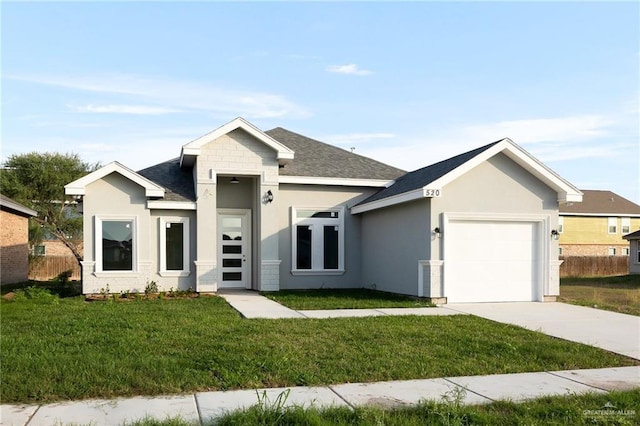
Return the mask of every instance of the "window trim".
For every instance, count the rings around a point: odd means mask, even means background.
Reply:
[[[630,256],[631,252],[630,247],[624,247],[622,248],[621,249],[621,255],[624,256]]]
[[[621,228],[622,234],[627,234],[631,232],[631,218],[629,217],[622,217],[621,220]],[[625,231],[625,227],[627,228]]]
[[[345,215],[346,210],[344,206],[324,207],[307,206],[303,207],[297,207],[291,206],[291,275],[343,275],[345,272]],[[325,269],[313,268],[314,264],[314,259],[324,267],[324,250],[311,251],[316,253],[315,257],[312,256],[312,269],[297,269],[297,234],[296,230],[298,225],[307,225],[321,227],[334,225],[338,227],[338,269]],[[303,210],[326,211],[334,211],[338,213],[338,218],[297,218],[297,212]],[[323,247],[318,241],[323,241],[324,236],[318,237],[319,232],[312,232],[312,246],[318,246],[322,249]]]
[[[616,247],[609,247],[608,250],[608,256],[616,256],[617,254],[617,252]]]
[[[617,217],[608,217],[607,224],[607,233],[611,235],[614,235],[618,233],[617,229],[618,229]],[[614,231],[612,233],[611,229],[612,225],[614,227]]]
[[[138,216],[134,215],[94,215],[95,222],[94,226],[95,232],[95,237],[93,242],[95,253],[95,276],[112,277],[116,276],[121,277],[133,277],[138,275],[139,269],[139,263],[138,248],[139,244],[138,223]],[[132,253],[132,270],[103,270],[102,235],[102,223],[105,221],[131,222],[133,246]]]
[[[191,272],[190,263],[190,222],[188,217],[159,217],[159,255],[160,259],[159,268],[159,275],[163,277],[184,277],[189,276]],[[166,225],[169,223],[183,223],[183,270],[167,270],[166,265]]]

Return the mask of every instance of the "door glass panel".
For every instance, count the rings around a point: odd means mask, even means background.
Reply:
[[[324,226],[324,269],[338,269],[338,226]]]
[[[238,217],[223,217],[222,220],[222,227],[225,228],[240,228],[242,225],[242,218]]]
[[[223,281],[241,281],[242,279],[242,273],[240,272],[223,272]]]
[[[242,267],[242,259],[223,259],[223,267]]]
[[[242,246],[238,245],[223,245],[223,253],[226,254],[242,254]]]
[[[296,226],[297,238],[296,243],[297,247],[297,262],[296,269],[311,269],[312,251],[311,244],[312,238],[312,231],[310,226]]]
[[[225,231],[223,234],[223,240],[227,241],[232,240],[237,241],[241,241],[242,239],[242,232],[238,231]]]

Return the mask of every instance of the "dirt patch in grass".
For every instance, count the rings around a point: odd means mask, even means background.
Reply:
[[[588,306],[633,315],[640,316],[640,275],[628,275],[624,276],[578,278],[561,278],[560,295],[559,301],[585,306]]]

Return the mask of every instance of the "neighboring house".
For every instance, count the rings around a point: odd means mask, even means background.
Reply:
[[[631,233],[624,236],[623,235],[623,239],[629,241],[630,247],[629,272],[631,274],[640,274],[640,230]]]
[[[1,243],[0,260],[0,283],[5,284],[26,281],[28,276],[29,240],[28,221],[30,217],[37,216],[37,212],[18,203],[0,193],[0,239]]]
[[[115,162],[65,186],[67,194],[83,196],[84,232],[83,293],[95,293],[108,284],[110,291],[143,291],[148,282],[155,281],[160,289],[192,288],[198,292],[214,292],[226,288],[245,288],[263,291],[318,288],[369,288],[451,302],[553,300],[559,292],[558,242],[551,235],[558,226],[558,202],[580,202],[581,192],[507,138],[410,173],[280,128],[263,132],[240,117],[183,146],[180,157],[137,172]]]
[[[582,190],[584,195],[582,203],[568,203],[560,206],[559,243],[560,255],[565,257],[576,256],[629,256],[630,252],[629,243],[623,239],[623,235],[640,229],[640,206],[611,191],[599,190]]]

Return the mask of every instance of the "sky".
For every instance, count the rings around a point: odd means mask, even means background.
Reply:
[[[14,154],[38,151],[78,153],[87,163],[118,161],[136,171],[180,155],[181,146],[241,115],[262,130],[281,127],[411,171],[506,137],[510,138],[578,188],[609,190],[640,204],[640,6],[638,2],[238,2],[1,2],[1,161]]]

